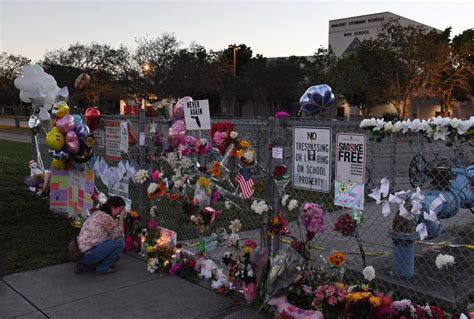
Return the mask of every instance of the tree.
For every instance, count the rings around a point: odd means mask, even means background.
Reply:
[[[20,55],[11,55],[2,54],[0,57],[0,103],[7,103],[13,106],[14,110],[16,110],[16,107],[20,101],[19,98],[19,92],[14,85],[14,81],[16,77],[20,76],[22,67],[30,63],[30,59]]]
[[[105,111],[108,108],[110,112],[115,112],[114,108],[120,98],[129,93],[129,80],[134,68],[129,50],[123,45],[116,49],[107,44],[102,44],[94,43],[87,45],[77,43],[69,46],[69,49],[63,49],[47,52],[41,63],[47,72],[53,75],[60,86],[67,86],[70,92],[72,102],[81,102],[87,105],[101,105]],[[75,91],[74,86],[75,80],[80,73],[88,73],[91,77],[91,84],[88,89],[80,92]]]
[[[430,65],[430,75],[425,87],[432,94],[440,100],[441,110],[445,115],[450,112],[452,105],[452,101],[455,96],[462,99],[471,91],[474,71],[474,63],[473,58],[474,46],[473,29],[467,30],[455,38],[451,42],[449,39],[451,29],[449,28],[435,38],[437,49],[434,51],[437,55]]]
[[[312,57],[310,61],[304,62],[304,68],[308,86],[311,85],[326,84],[330,84],[333,80],[333,69],[336,65],[338,60],[331,48],[325,49],[327,48],[319,47]]]

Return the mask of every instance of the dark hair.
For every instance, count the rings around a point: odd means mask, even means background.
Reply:
[[[109,198],[106,203],[101,206],[100,209],[101,210],[106,213],[110,215],[112,214],[112,209],[115,208],[119,207],[124,206],[126,205],[124,200],[119,196],[113,196]]]

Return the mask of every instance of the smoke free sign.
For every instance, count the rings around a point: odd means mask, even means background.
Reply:
[[[367,147],[366,141],[366,137],[364,134],[350,133],[338,133],[336,136],[336,181],[341,182],[349,182],[361,184],[365,184],[366,149]]]

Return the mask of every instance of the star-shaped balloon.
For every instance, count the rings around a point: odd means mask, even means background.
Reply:
[[[55,102],[59,102],[62,101],[67,102],[69,98],[69,95],[68,88],[65,86],[59,90],[56,96],[55,101]]]

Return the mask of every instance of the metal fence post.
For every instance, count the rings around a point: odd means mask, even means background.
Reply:
[[[146,153],[145,140],[145,110],[141,109],[139,113],[139,162],[140,169],[146,169],[146,156],[145,151]],[[145,194],[145,185],[140,183],[139,190],[139,213],[142,218],[145,216],[145,205],[146,207],[145,199],[146,201]]]

